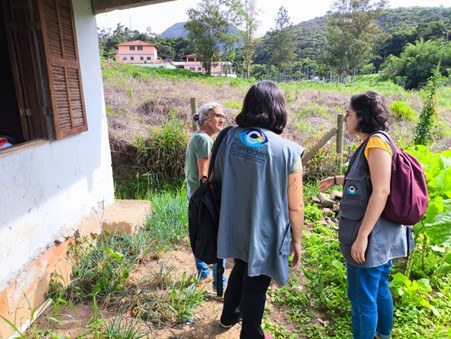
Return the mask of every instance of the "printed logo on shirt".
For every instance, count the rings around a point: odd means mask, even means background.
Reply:
[[[346,193],[350,195],[354,195],[358,193],[359,193],[359,191],[357,187],[353,185],[351,185],[347,187],[346,192]]]
[[[260,129],[256,129],[254,128],[252,129],[247,129],[241,132],[240,135],[240,139],[246,146],[255,148],[264,146],[268,141],[268,139],[266,135]]]
[[[242,143],[238,142],[232,142],[231,147],[231,154],[237,157],[249,160],[261,164],[265,163],[268,158],[268,148],[264,147],[268,142],[268,138],[261,130],[257,129],[246,129],[239,134],[239,138]]]

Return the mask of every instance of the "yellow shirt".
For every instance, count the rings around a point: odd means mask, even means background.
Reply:
[[[388,152],[392,157],[393,153],[390,144],[378,136],[371,136],[368,142],[364,152],[366,159],[368,159],[369,151],[369,149],[373,148],[377,148],[382,149]]]

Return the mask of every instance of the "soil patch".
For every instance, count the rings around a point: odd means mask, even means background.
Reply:
[[[227,330],[219,326],[219,319],[222,311],[223,301],[215,296],[212,291],[212,285],[210,281],[205,289],[212,292],[205,295],[205,303],[196,307],[192,320],[183,324],[172,323],[166,326],[158,327],[149,322],[140,321],[142,330],[147,334],[145,338],[239,338],[242,325],[238,324]],[[64,336],[69,338],[92,337],[96,319],[94,302],[90,301],[80,304],[75,304],[72,308],[68,307],[61,310],[57,317],[50,306],[32,328],[31,336],[45,329],[54,335]],[[137,286],[151,283],[149,279],[163,270],[169,272],[171,280],[180,281],[185,271],[187,276],[196,274],[193,256],[189,247],[182,246],[154,257],[136,266],[131,273],[129,280],[130,284]],[[106,300],[98,303],[99,312],[97,316],[107,323],[115,320],[119,312],[122,322],[137,321],[132,315],[132,310],[121,311],[111,306],[111,300]],[[271,305],[271,301],[268,296],[266,311],[271,322],[275,323],[289,330],[291,326],[287,324],[284,312],[275,305]],[[226,271],[228,277],[234,263],[228,260]],[[161,293],[166,294],[165,298],[168,299],[169,290],[161,290]],[[278,288],[273,283],[271,289]]]

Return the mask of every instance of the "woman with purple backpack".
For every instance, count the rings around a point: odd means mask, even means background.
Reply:
[[[352,327],[354,339],[390,338],[393,325],[393,303],[388,281],[392,263],[391,258],[406,257],[413,242],[409,227],[392,222],[382,216],[390,191],[393,150],[386,134],[390,112],[383,97],[375,92],[370,91],[352,96],[343,120],[349,134],[357,135],[362,143],[355,152],[345,175],[329,177],[319,182],[319,191],[324,191],[334,185],[343,185],[343,195],[340,205],[339,237],[340,249],[347,263],[348,296],[352,305]]]

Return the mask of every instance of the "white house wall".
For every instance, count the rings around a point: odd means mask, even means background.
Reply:
[[[92,13],[91,0],[73,0],[73,4],[88,125],[88,131],[59,141],[48,142],[1,155],[0,160],[0,288],[0,292],[20,274],[24,267],[56,242],[62,241],[67,237],[73,235],[82,220],[92,212],[102,213],[104,206],[113,202],[114,198],[111,162],[97,36],[96,18]]]

